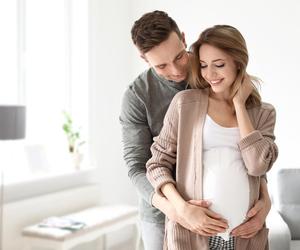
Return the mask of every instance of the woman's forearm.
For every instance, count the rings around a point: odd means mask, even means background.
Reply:
[[[186,203],[177,190],[173,183],[167,183],[161,187],[161,192],[165,195],[168,200],[176,210],[179,214],[180,213],[184,210]]]
[[[238,125],[240,131],[241,139],[245,138],[248,135],[255,130],[250,119],[246,108],[244,104],[236,104],[235,107],[236,114]]]

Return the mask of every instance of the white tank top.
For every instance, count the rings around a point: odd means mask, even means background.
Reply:
[[[247,173],[238,146],[240,139],[239,127],[229,128],[220,126],[207,115],[206,118],[203,130],[203,198],[211,201],[212,203],[210,209],[215,212],[221,215],[228,220],[229,228],[225,233],[217,234],[227,240],[229,239],[229,234],[233,229],[244,221],[249,208],[249,182]]]

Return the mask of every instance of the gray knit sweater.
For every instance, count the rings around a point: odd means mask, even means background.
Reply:
[[[153,137],[158,136],[163,125],[163,119],[171,101],[176,93],[187,88],[186,82],[177,83],[164,79],[156,74],[154,70],[150,68],[138,76],[129,86],[124,95],[121,109],[120,120],[122,127],[123,147],[124,157],[128,170],[128,175],[135,186],[138,192],[140,199],[139,205],[141,219],[146,221],[158,223],[164,223],[164,214],[150,204],[151,202],[154,190],[146,177],[146,163],[151,156],[150,148],[153,142]]]

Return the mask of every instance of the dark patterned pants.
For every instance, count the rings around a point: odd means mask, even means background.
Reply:
[[[214,237],[209,237],[209,249],[212,250],[234,250],[234,237],[230,237],[228,241],[225,241],[222,237],[218,236],[212,236]]]

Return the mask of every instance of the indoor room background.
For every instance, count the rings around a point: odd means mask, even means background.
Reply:
[[[112,204],[123,203],[137,205],[137,195],[127,176],[127,171],[122,156],[121,129],[118,118],[123,94],[126,88],[135,78],[140,73],[149,66],[140,58],[131,40],[130,31],[133,22],[146,12],[157,10],[164,10],[175,19],[180,29],[184,32],[188,46],[192,44],[204,29],[216,24],[229,24],[239,29],[244,36],[247,43],[249,54],[249,61],[248,72],[262,79],[261,92],[263,100],[271,103],[275,106],[277,113],[277,120],[275,132],[277,144],[279,148],[279,157],[271,172],[268,176],[270,193],[274,190],[275,183],[272,177],[277,169],[291,167],[300,167],[299,148],[300,135],[298,131],[300,123],[299,112],[300,102],[299,93],[300,89],[298,76],[300,67],[300,31],[299,27],[300,19],[300,2],[295,0],[237,1],[239,0],[213,1],[192,0],[188,1],[170,0],[161,1],[157,0],[112,0],[108,1],[98,0],[87,0],[88,25],[86,45],[87,49],[86,74],[87,97],[86,102],[87,112],[82,115],[86,129],[86,145],[89,163],[93,168],[70,174],[71,178],[63,179],[59,176],[48,181],[33,180],[21,181],[4,184],[6,213],[4,220],[4,250],[19,250],[21,236],[13,230],[19,225],[16,220],[22,217],[23,211],[10,209],[10,203],[40,195],[87,184],[98,184],[97,193],[91,195],[102,204]],[[128,238],[129,234],[120,234],[115,239],[108,242],[112,249],[120,249],[119,245]],[[6,84],[1,83],[1,93],[5,92]],[[30,207],[33,214],[39,210],[37,204],[35,208]],[[66,207],[61,211],[73,211]],[[21,104],[31,101],[23,99]],[[83,249],[91,249],[88,245]],[[55,102],[55,92],[52,100]],[[14,213],[20,213],[16,218]],[[59,210],[52,204],[53,209]],[[40,85],[44,84],[41,78]],[[0,104],[4,104],[0,99]]]

